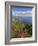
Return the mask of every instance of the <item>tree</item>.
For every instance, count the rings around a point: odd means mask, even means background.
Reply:
[[[12,29],[11,32],[11,37],[15,36],[17,32],[22,32],[24,27],[26,26],[23,24],[22,23],[20,20],[14,17],[14,21],[12,21],[11,28]]]

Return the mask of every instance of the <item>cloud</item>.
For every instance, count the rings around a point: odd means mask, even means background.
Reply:
[[[25,12],[21,11],[12,11],[12,15],[16,16],[20,16],[25,15],[23,16],[28,15],[32,15],[32,11],[23,11]]]
[[[13,12],[18,13],[32,13],[32,11],[12,11],[13,14]]]

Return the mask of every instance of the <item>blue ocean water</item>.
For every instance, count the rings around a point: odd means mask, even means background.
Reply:
[[[32,24],[32,16],[15,16],[22,22],[28,24]]]

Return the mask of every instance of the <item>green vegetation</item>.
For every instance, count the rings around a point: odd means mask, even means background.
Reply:
[[[12,21],[11,28],[11,38],[16,38],[20,37],[18,38],[23,37],[31,37],[32,35],[32,25],[30,24],[25,24],[23,23],[19,20],[15,18],[14,17],[14,21]]]

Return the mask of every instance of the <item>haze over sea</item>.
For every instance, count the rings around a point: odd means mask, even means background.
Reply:
[[[12,6],[12,16],[14,16],[20,20],[21,20],[21,22],[28,24],[32,24],[32,8],[26,8],[18,7],[14,7],[14,10]]]

